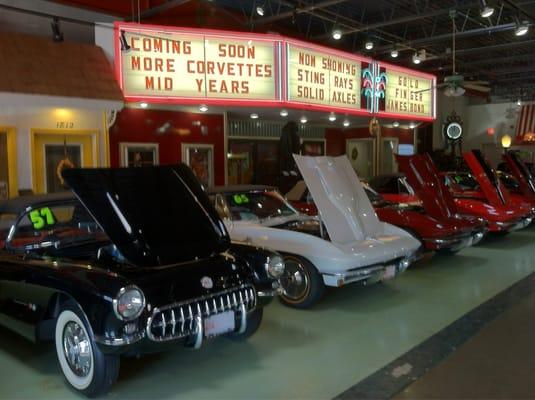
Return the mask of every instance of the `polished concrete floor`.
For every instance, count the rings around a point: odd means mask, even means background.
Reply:
[[[531,294],[491,322],[465,343],[443,362],[394,397],[396,399],[456,399],[460,398],[481,399],[535,399],[535,347],[533,340],[535,329],[535,294]]]
[[[199,351],[178,348],[173,352],[136,359],[123,360],[119,380],[110,393],[109,398],[214,399],[288,398],[328,399],[336,396],[420,343],[493,296],[535,271],[535,228],[531,227],[504,237],[494,238],[453,256],[434,256],[421,261],[396,280],[366,288],[352,286],[330,291],[318,306],[308,311],[293,310],[275,302],[266,309],[264,322],[259,332],[246,343],[235,343],[220,338],[209,343]],[[52,399],[78,397],[63,384],[52,346],[38,347],[0,328],[0,398],[29,398]]]

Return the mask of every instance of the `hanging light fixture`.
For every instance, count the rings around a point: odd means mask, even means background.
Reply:
[[[510,135],[506,134],[507,135],[502,136],[501,141],[502,146],[505,150],[506,149],[510,147],[512,143],[512,139]]]
[[[368,50],[372,50],[374,46],[373,40],[369,39],[365,42],[365,49]]]
[[[411,129],[415,129],[416,128],[416,124],[413,122],[412,121],[409,125],[410,130]]]
[[[392,127],[396,127],[396,128],[400,126],[398,125],[400,125],[398,121],[394,121],[392,125],[394,126]]]
[[[262,5],[256,7],[256,13],[260,16],[264,16],[265,12],[263,3]]]
[[[250,116],[251,119],[258,119],[259,117],[260,116],[256,113],[251,113]]]
[[[308,120],[307,120],[306,116],[302,116],[300,119],[300,122],[303,124],[307,123]]]
[[[336,121],[336,116],[334,112],[331,112],[328,118],[328,120],[332,122]]]
[[[62,42],[64,38],[62,31],[61,33],[60,23],[58,17],[53,17],[53,19],[51,23],[51,27],[53,35],[53,38],[52,36],[54,42]]]
[[[399,52],[395,47],[391,52],[390,54],[392,58],[397,58],[399,56]]]
[[[345,127],[349,127],[350,125],[350,121],[347,119],[346,118],[343,122],[343,126]]]
[[[208,106],[204,104],[201,104],[199,107],[199,111],[201,112],[205,112],[208,111]]]
[[[493,15],[495,10],[494,9],[493,7],[488,6],[486,0],[480,0],[481,6],[480,13],[481,17],[486,18],[488,18]]]
[[[516,103],[519,107],[520,106],[522,105],[522,102],[520,98],[519,98]]]
[[[339,29],[335,29],[332,31],[332,35],[333,39],[338,40],[340,40],[342,36],[342,31]]]
[[[412,57],[412,60],[414,64],[420,64],[421,62],[421,60],[417,52],[415,52]]]
[[[289,116],[288,115],[288,111],[286,109],[282,109],[280,112],[280,116],[283,117]]]
[[[518,17],[515,18],[516,22],[516,26],[515,31],[514,30],[516,36],[523,36],[527,34],[529,30],[529,25],[528,21],[519,21]]]
[[[144,102],[142,102],[139,104],[140,108],[143,108],[144,109],[148,107],[148,103]]]

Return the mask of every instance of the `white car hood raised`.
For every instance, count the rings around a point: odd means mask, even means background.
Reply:
[[[383,225],[379,220],[367,195],[355,172],[346,156],[334,157],[315,157],[294,155],[295,160],[318,209],[320,216],[326,227],[332,242],[342,246],[351,244],[357,241],[368,240],[380,237],[384,233]]]

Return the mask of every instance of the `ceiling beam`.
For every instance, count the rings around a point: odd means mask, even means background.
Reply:
[[[291,10],[267,17],[260,17],[246,23],[246,25],[256,25],[254,26],[262,25],[278,21],[283,19],[290,18],[297,14],[304,13],[310,13],[317,10],[334,5],[348,1],[346,0],[327,0],[322,2],[308,5],[304,6],[299,6],[295,7]],[[292,7],[292,5],[287,2],[279,2],[288,7]]]
[[[140,13],[139,18],[142,20],[156,15],[162,12],[164,12],[189,2],[190,0],[167,0],[167,1],[157,6],[149,8]]]
[[[419,14],[414,14],[389,20],[390,21],[383,21],[375,23],[367,24],[360,27],[356,27],[351,29],[344,30],[342,34],[359,33],[357,32],[369,31],[390,26],[404,24],[411,22],[417,21],[423,19],[433,18],[438,16],[450,14],[451,8],[447,8],[445,9],[441,9]],[[456,8],[457,11],[471,8],[478,7],[478,3],[473,3],[460,7]],[[330,36],[326,34],[314,37],[318,39],[324,38]]]
[[[459,39],[488,34],[513,30],[517,27],[515,23],[508,23],[492,26],[468,30],[456,33],[456,39]],[[452,32],[444,34],[412,40],[409,40],[399,45],[415,48],[423,45],[452,39]],[[390,46],[381,46],[376,49],[377,53],[391,51],[393,47],[389,45]]]
[[[535,47],[535,39],[529,39],[531,40],[518,41],[514,41],[507,43],[497,45],[476,47],[472,48],[464,49],[460,49],[455,52],[456,56],[460,56],[477,53],[484,53],[494,51],[498,51],[505,50],[511,48],[517,48],[530,45]],[[427,57],[425,61],[430,61],[438,59],[451,58],[453,53],[445,53],[440,55],[431,57]]]
[[[463,61],[463,67],[469,67],[483,65],[493,64],[500,63],[500,64],[505,63],[511,63],[516,61],[529,60],[534,58],[534,54],[523,54],[511,56],[507,55],[498,60],[496,56],[494,57],[481,59],[477,59],[473,61]],[[437,71],[441,71],[448,70],[452,69],[452,65],[444,65],[431,69]]]

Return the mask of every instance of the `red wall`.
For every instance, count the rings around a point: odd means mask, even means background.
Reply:
[[[345,155],[346,151],[346,140],[354,138],[367,138],[374,137],[370,135],[368,127],[362,127],[358,128],[343,129],[335,128],[327,128],[325,132],[326,146],[326,155],[331,156]],[[413,130],[394,128],[381,127],[381,137],[395,137],[399,138],[399,144],[414,144],[414,137]]]
[[[157,110],[147,110],[124,108],[117,116],[116,122],[110,129],[110,159],[112,168],[120,165],[119,142],[142,142],[159,143],[159,161],[161,165],[168,164],[175,164],[181,162],[181,143],[201,143],[214,145],[214,184],[219,185],[224,185],[225,178],[224,167],[225,163],[224,142],[224,121],[222,115],[202,114]],[[169,128],[163,133],[159,133],[157,129],[168,123]],[[205,125],[207,134],[202,134],[201,129]]]

